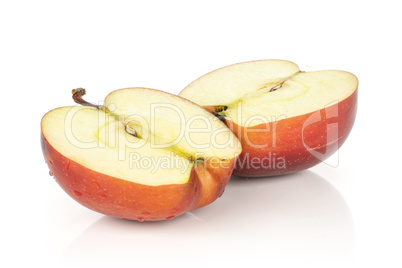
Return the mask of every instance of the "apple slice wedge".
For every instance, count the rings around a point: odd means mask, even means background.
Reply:
[[[197,105],[183,98],[156,90],[141,88],[128,88],[112,92],[105,98],[105,105],[93,105],[82,99],[85,89],[73,90],[74,101],[83,105],[58,108],[47,113],[43,118],[41,124],[42,133],[41,138],[43,153],[50,169],[59,184],[70,196],[83,205],[97,212],[116,217],[141,221],[154,221],[171,219],[186,212],[209,204],[221,195],[232,173],[236,159],[241,151],[240,143],[233,133],[218,119]]]
[[[199,104],[225,122],[241,141],[243,150],[235,166],[234,174],[240,176],[260,177],[292,173],[309,168],[325,160],[337,150],[344,142],[350,132],[354,122],[357,108],[357,94],[358,80],[353,74],[344,71],[332,70],[308,72],[302,72],[297,65],[289,61],[279,60],[262,60],[234,64],[211,72],[199,78],[186,87],[179,95]]]

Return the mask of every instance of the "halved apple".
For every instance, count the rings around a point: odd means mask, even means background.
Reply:
[[[145,88],[130,88],[118,90],[111,93],[105,98],[105,105],[94,105],[82,100],[85,90],[80,88],[73,91],[74,100],[84,106],[63,107],[52,110],[44,116],[41,123],[42,133],[41,138],[43,153],[50,169],[59,184],[70,196],[83,205],[98,212],[111,216],[142,221],[155,221],[173,218],[186,212],[209,204],[221,195],[232,173],[236,158],[241,153],[241,145],[233,133],[218,119],[197,105],[183,98],[159,91]]]
[[[295,172],[309,168],[323,161],[335,152],[343,143],[351,130],[355,119],[357,104],[357,92],[358,80],[353,74],[343,71],[334,70],[307,72],[300,71],[298,66],[292,62],[281,60],[262,60],[234,64],[211,72],[199,78],[186,87],[179,95],[199,104],[225,122],[241,141],[243,150],[236,164],[234,174],[240,176],[248,176],[252,177],[279,175]]]

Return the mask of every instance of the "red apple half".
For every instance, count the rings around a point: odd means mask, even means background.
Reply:
[[[240,176],[260,177],[292,173],[309,168],[323,161],[335,152],[344,142],[351,130],[355,119],[357,104],[357,94],[358,80],[353,74],[343,71],[333,70],[306,72],[300,71],[298,66],[292,62],[281,60],[263,60],[234,64],[211,72],[199,78],[186,87],[179,95],[200,105],[220,118],[236,135],[240,139],[243,149],[235,167],[234,174]]]
[[[129,88],[112,92],[105,98],[105,105],[96,106],[81,99],[85,93],[84,89],[73,90],[75,102],[85,105],[57,108],[47,113],[43,118],[41,124],[42,133],[41,138],[43,153],[51,172],[65,192],[81,204],[97,212],[116,217],[141,221],[155,221],[173,218],[186,212],[209,204],[221,195],[232,173],[235,162],[241,151],[240,143],[233,133],[217,118],[197,105],[183,98],[156,90],[141,88]]]

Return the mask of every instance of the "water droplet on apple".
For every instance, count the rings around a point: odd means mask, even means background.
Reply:
[[[100,187],[99,183],[95,182],[97,181],[92,181],[90,182],[91,186],[92,186],[97,189],[100,189]]]
[[[165,219],[170,220],[172,219],[176,216],[173,215],[169,216]]]
[[[68,170],[70,166],[70,162],[68,159],[66,162],[65,169]]]
[[[73,194],[78,197],[82,196],[82,193],[76,190],[75,191],[74,189]]]
[[[101,193],[97,195],[99,196],[99,197],[103,199],[106,199],[107,197],[105,194]]]
[[[49,171],[49,175],[52,176],[55,174],[51,171]]]
[[[146,220],[143,218],[139,217],[137,220],[140,222],[144,222]]]
[[[142,215],[144,216],[148,216],[152,213],[148,212],[142,212]]]
[[[180,211],[176,208],[173,208],[172,211],[173,214],[176,214]]]

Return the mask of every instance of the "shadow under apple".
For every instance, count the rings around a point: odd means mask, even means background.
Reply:
[[[347,205],[337,190],[323,178],[310,171],[305,171],[280,177],[260,178],[244,178],[232,177],[223,196],[209,206],[187,213],[171,221],[153,222],[145,222],[127,221],[106,216],[102,217],[76,238],[63,254],[61,261],[65,264],[91,266],[91,264],[98,267],[100,263],[107,265],[157,264],[166,266],[170,264],[192,266],[205,266],[209,263],[223,262],[227,264],[247,264],[289,260],[298,261],[349,261],[353,254],[354,237],[352,217]]]

